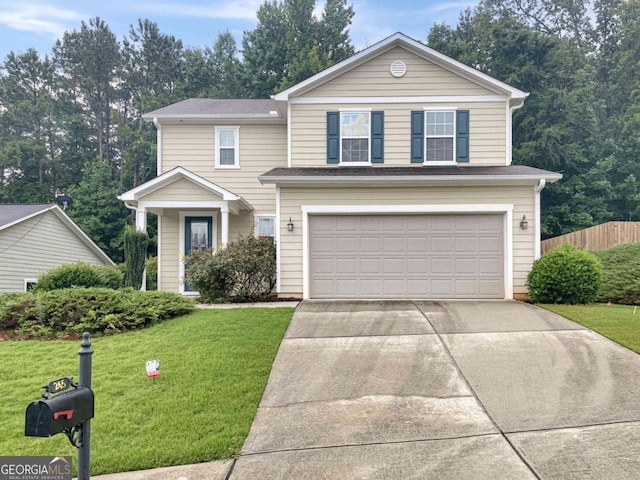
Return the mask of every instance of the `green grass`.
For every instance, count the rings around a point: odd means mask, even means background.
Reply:
[[[581,324],[640,354],[640,307],[634,315],[634,307],[625,305],[590,304],[592,305],[537,305]]]
[[[208,461],[237,456],[248,432],[267,381],[273,360],[293,312],[290,308],[269,309],[198,310],[191,315],[168,321],[148,329],[111,337],[96,338],[93,342],[93,387],[95,394],[95,417],[91,423],[91,474],[99,474]],[[2,389],[0,455],[76,455],[63,433],[50,438],[24,438],[24,416],[27,405],[40,396],[42,385],[58,377],[71,375],[78,379],[78,342],[58,341],[0,342],[0,385]],[[159,359],[161,375],[155,384],[146,377],[145,360]]]

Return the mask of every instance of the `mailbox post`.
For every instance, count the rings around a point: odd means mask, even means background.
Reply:
[[[82,423],[81,429],[81,443],[78,450],[78,480],[89,480],[90,476],[90,420],[87,420]],[[92,357],[94,352],[91,347],[91,343],[88,332],[84,332],[81,347],[78,353],[80,357],[79,364],[79,386],[91,389]]]
[[[79,384],[74,383],[72,378],[65,377],[51,382],[43,387],[45,391],[41,399],[35,401],[28,405],[26,412],[25,425],[25,436],[48,437],[61,433],[65,433],[73,446],[78,447],[78,480],[90,480],[90,420],[94,415],[94,396],[91,386],[91,368],[93,351],[89,337],[89,333],[85,332],[81,344],[81,348],[78,353],[80,357]]]

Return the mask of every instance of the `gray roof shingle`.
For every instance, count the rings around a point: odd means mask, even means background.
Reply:
[[[269,99],[220,99],[198,98],[191,98],[166,106],[143,115],[144,118],[163,117],[176,117],[183,116],[190,117],[227,116],[269,116],[271,112],[276,110],[275,102]]]
[[[18,220],[46,209],[52,206],[52,204],[0,204],[0,227],[10,224]]]

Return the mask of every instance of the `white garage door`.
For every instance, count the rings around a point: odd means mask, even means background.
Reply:
[[[500,214],[422,214],[416,215],[317,215],[309,216],[310,298],[504,298],[504,216]]]

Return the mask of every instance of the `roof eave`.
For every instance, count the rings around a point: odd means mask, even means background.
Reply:
[[[397,185],[418,184],[467,184],[475,183],[479,184],[494,183],[531,183],[544,179],[551,184],[562,178],[562,174],[551,173],[553,174],[505,175],[419,175],[385,176],[376,177],[366,176],[261,176],[258,178],[262,184],[295,185],[303,184],[308,186],[313,184],[324,185],[356,185],[360,184],[383,185]]]
[[[262,113],[258,114],[162,114],[158,115],[146,114],[142,115],[143,120],[150,122],[155,120],[160,121],[164,120],[189,121],[231,120],[259,120],[284,121],[284,119],[279,112],[276,114],[266,114]]]
[[[116,263],[104,252],[61,208],[56,205],[55,204],[51,210],[61,220],[100,258],[106,263],[113,266]]]

